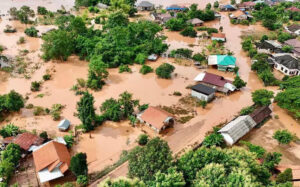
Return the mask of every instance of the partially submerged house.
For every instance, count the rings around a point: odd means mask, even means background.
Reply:
[[[204,21],[201,20],[197,18],[195,18],[188,20],[187,23],[192,24],[194,26],[199,26],[203,25]]]
[[[169,113],[157,107],[149,106],[148,108],[141,113],[137,115],[137,118],[140,122],[145,124],[154,130],[158,133],[159,133],[168,127],[173,126],[175,122],[174,118],[173,118],[172,114]]]
[[[33,157],[36,171],[38,175],[38,177],[41,183],[47,182],[64,176],[64,173],[69,169],[71,157],[69,152],[67,148],[64,144],[59,143],[55,141],[50,141],[41,146],[33,152]]]
[[[287,26],[285,27],[286,31],[292,34],[299,35],[300,35],[300,25],[298,24],[293,24],[289,26]]]
[[[30,152],[34,150],[37,147],[43,144],[44,140],[44,139],[38,136],[31,133],[26,132],[22,133],[17,135],[18,136],[5,138],[5,144],[13,143],[19,145],[22,150],[26,152]]]
[[[292,51],[293,55],[297,57],[300,57],[300,41],[297,39],[291,39],[286,41],[285,40],[284,44],[292,47],[293,48]]]
[[[220,7],[221,11],[235,11],[237,8],[233,5],[228,4],[226,5],[221,5]]]
[[[265,53],[269,54],[276,53],[280,53],[284,52],[282,50],[282,45],[276,41],[272,40],[264,40],[264,41],[256,43],[255,44],[258,52],[261,53]]]
[[[248,20],[246,19],[251,18],[253,17],[240,10],[238,10],[233,13],[229,15],[230,19],[243,20]]]
[[[270,59],[267,60],[273,61],[275,65],[274,64],[274,68],[286,75],[291,76],[300,75],[300,60],[290,54],[283,53],[281,54],[275,54],[268,58]]]
[[[187,7],[178,5],[176,4],[174,4],[169,6],[165,9],[168,11],[176,11],[176,12],[180,11],[184,11],[188,9]]]
[[[211,39],[214,41],[220,41],[225,42],[226,41],[226,37],[224,33],[212,33],[211,35]]]
[[[256,124],[254,120],[248,115],[243,115],[245,116],[240,116],[235,119],[226,125],[218,131],[223,137],[226,143],[231,146],[232,145],[237,142],[240,138],[247,134],[250,130],[256,126]]]
[[[71,124],[69,120],[65,119],[64,119],[61,121],[60,122],[58,125],[59,130],[64,131],[68,130],[70,126],[70,124]]]
[[[257,4],[251,1],[246,1],[248,2],[243,2],[238,5],[238,8],[243,11],[248,10],[253,10],[255,5]]]
[[[253,111],[250,115],[246,115],[240,116],[236,118],[230,122],[218,131],[223,137],[226,143],[231,146],[250,131],[257,125],[261,123],[270,116],[272,112],[268,106],[264,106],[266,107],[260,107]]]
[[[215,89],[212,88],[203,84],[198,84],[191,87],[192,92],[191,90],[191,96],[192,96],[200,100],[208,102],[212,100],[215,96]]]
[[[218,70],[223,71],[233,71],[236,66],[236,58],[232,56],[228,55],[210,55],[208,58],[208,65],[217,66]]]
[[[148,1],[142,1],[137,5],[137,9],[141,11],[150,11],[154,9],[154,4],[153,4]]]
[[[203,84],[211,87],[217,91],[227,94],[236,90],[236,88],[232,83],[232,81],[228,80],[221,76],[214,74],[206,72],[203,72],[199,74],[194,78],[194,81],[200,82]]]
[[[164,24],[172,18],[174,17],[169,13],[152,13],[151,16],[155,22],[157,22],[161,24]]]

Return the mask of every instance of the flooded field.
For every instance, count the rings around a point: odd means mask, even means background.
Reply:
[[[24,31],[27,26],[16,21],[9,21],[7,16],[0,21],[0,44],[7,48],[2,54],[12,57],[18,56],[21,50],[28,49],[30,53],[25,56],[32,64],[27,79],[22,76],[11,76],[6,73],[0,72],[0,94],[7,93],[11,90],[15,90],[28,98],[26,103],[48,108],[57,103],[63,104],[62,117],[71,120],[71,129],[80,124],[80,120],[75,115],[76,111],[76,104],[80,97],[70,90],[79,78],[87,79],[88,62],[79,60],[77,56],[72,56],[65,62],[56,61],[42,62],[40,48],[43,41],[39,38],[32,38],[25,36]],[[202,141],[206,133],[219,123],[229,121],[243,108],[252,104],[251,94],[254,90],[264,88],[263,84],[255,73],[251,71],[250,60],[242,50],[240,44],[242,31],[247,30],[266,32],[264,28],[259,25],[244,26],[236,25],[231,25],[227,13],[222,13],[222,19],[204,24],[218,29],[221,25],[227,39],[225,47],[234,53],[239,67],[239,75],[247,82],[247,86],[240,91],[227,96],[218,97],[204,109],[200,108],[195,108],[197,115],[186,124],[177,124],[165,134],[161,136],[167,140],[173,152],[177,153],[186,147]],[[117,98],[119,94],[125,91],[132,93],[135,99],[139,99],[141,103],[147,103],[154,106],[161,105],[169,106],[177,104],[180,98],[172,95],[174,91],[179,91],[184,96],[190,94],[190,90],[185,88],[196,83],[192,80],[199,73],[205,71],[211,72],[233,80],[235,75],[231,73],[224,73],[212,68],[200,70],[191,65],[187,66],[180,65],[171,58],[159,58],[158,62],[147,62],[153,69],[165,62],[171,63],[176,67],[171,80],[158,79],[154,73],[143,75],[139,73],[140,65],[131,65],[132,73],[118,73],[118,69],[109,69],[109,76],[103,89],[97,92],[92,92],[95,98],[95,107],[98,114],[102,102],[112,97]],[[90,133],[80,135],[72,153],[81,152],[86,152],[88,156],[89,172],[99,171],[118,160],[120,154],[136,145],[135,139],[144,131],[141,127],[132,128],[127,120],[120,123],[107,122]],[[29,131],[35,131],[39,132],[46,131],[53,137],[67,134],[57,130],[58,121],[53,121],[50,115],[34,116],[32,109],[22,109],[22,111],[8,117],[8,121],[0,123],[1,127],[9,122]],[[260,129],[253,133],[249,140],[260,145],[264,141],[260,141],[261,136],[272,144],[268,149],[276,148],[275,142],[270,140],[270,136],[275,129],[286,128],[300,136],[300,124],[275,104],[273,110],[273,116],[278,115],[278,119],[273,119]],[[51,10],[59,9],[62,5],[68,9],[74,5],[74,0],[9,0],[0,2],[1,14],[13,6],[19,7],[24,4],[36,9],[36,6],[45,6]],[[208,41],[184,37],[177,32],[171,32],[164,29],[164,34],[169,38],[165,41],[170,45],[170,50],[180,48],[188,48],[197,53],[201,53]],[[31,81],[41,81],[43,75],[47,72],[51,74],[51,80],[44,82],[39,92],[30,92]],[[294,144],[290,150],[296,157],[289,159],[288,153],[283,163],[291,163],[297,161],[299,154]],[[187,2],[182,0],[168,1],[153,1],[157,6],[161,3],[165,6],[177,3],[181,4]],[[8,23],[17,29],[17,33],[6,34],[2,31]],[[204,0],[199,4],[202,9],[209,2],[213,4],[213,0]],[[18,46],[17,42],[21,36],[25,37],[26,43]],[[269,87],[266,89],[278,92],[278,87]],[[39,30],[47,29],[47,26],[39,26]],[[200,3],[192,0],[188,3]]]

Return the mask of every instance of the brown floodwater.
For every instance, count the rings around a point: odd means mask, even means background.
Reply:
[[[3,73],[0,74],[4,78],[0,80],[0,94],[7,93],[13,89],[22,94],[28,96],[27,104],[31,103],[35,105],[49,108],[54,104],[59,103],[65,106],[62,112],[62,117],[70,120],[72,124],[71,130],[81,122],[75,115],[76,111],[76,104],[80,97],[70,90],[78,78],[86,79],[88,68],[87,62],[79,60],[78,57],[72,56],[65,62],[52,62],[44,63],[40,58],[40,47],[42,43],[41,39],[28,37],[23,33],[26,26],[16,21],[8,21],[8,17],[4,17],[0,23],[0,44],[8,48],[3,53],[13,58],[19,54],[19,50],[27,49],[31,52],[26,56],[35,63],[40,63],[41,67],[32,72],[31,78],[27,79],[17,76],[13,77]],[[248,26],[231,25],[227,13],[223,13],[220,21],[212,21],[204,25],[218,28],[222,25],[227,38],[225,46],[232,51],[237,59],[237,63],[240,68],[240,76],[249,84],[240,91],[227,96],[218,97],[204,109],[196,108],[197,116],[185,124],[178,124],[163,136],[168,142],[173,151],[177,153],[187,146],[201,141],[206,133],[221,122],[229,121],[244,107],[252,104],[251,92],[257,89],[263,88],[263,84],[251,70],[250,65],[250,60],[241,49],[240,36],[243,30],[253,30],[266,31],[259,25]],[[172,79],[168,80],[157,78],[154,72],[146,75],[139,74],[140,65],[131,66],[132,73],[118,73],[118,69],[110,69],[106,84],[101,91],[91,93],[95,96],[95,107],[98,114],[101,103],[110,97],[117,98],[119,94],[125,91],[132,93],[134,98],[139,99],[141,103],[148,103],[152,105],[165,105],[169,106],[178,103],[179,98],[172,95],[174,91],[179,91],[184,95],[191,93],[186,87],[196,83],[192,80],[199,72],[208,71],[233,80],[235,74],[217,71],[216,69],[199,70],[192,66],[183,66],[175,64],[173,58],[159,58],[158,62],[147,62],[148,65],[154,68],[165,62],[174,64],[175,68]],[[83,134],[79,136],[79,141],[74,147],[73,152],[86,152],[88,156],[89,170],[91,172],[100,170],[116,161],[123,150],[129,149],[136,145],[135,140],[137,136],[143,132],[141,128],[132,128],[127,121],[119,123],[108,122],[99,127],[90,134]],[[57,130],[57,121],[53,121],[50,116],[34,116],[32,110],[23,109],[20,113],[9,116],[9,120],[24,129],[28,130],[47,131],[52,137],[66,134]],[[183,48],[191,48],[195,53],[202,52],[204,43],[198,39],[183,37],[177,32],[163,31],[169,38],[165,41],[170,45],[170,49]],[[278,121],[290,130],[300,132],[299,124],[281,108],[274,106],[274,113],[280,116]],[[32,4],[33,7],[40,6],[52,7],[57,10],[63,2],[65,7],[73,7],[73,1],[65,0],[56,1],[52,0],[36,1],[22,0],[21,2]],[[31,93],[30,88],[31,81],[41,81],[43,76],[46,72],[50,72],[52,79],[42,84],[41,91]],[[18,32],[13,34],[6,34],[2,31],[7,23],[17,28]],[[2,13],[8,6],[21,1],[2,1],[0,7]],[[157,4],[161,3],[165,5],[184,2],[178,1],[151,1]],[[20,36],[26,37],[26,44],[16,45]],[[278,91],[276,87],[268,87],[269,90]],[[201,6],[205,6],[206,1],[201,1]],[[36,97],[40,94],[44,94],[44,97]],[[7,123],[2,121],[1,126]]]

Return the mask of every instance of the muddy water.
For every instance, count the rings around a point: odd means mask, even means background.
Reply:
[[[43,6],[47,8],[48,10],[55,11],[61,8],[61,6],[64,6],[67,10],[73,7],[74,5],[75,0],[1,0],[0,3],[0,14],[6,14],[8,10],[12,7],[16,7],[19,8],[24,5],[28,6],[35,10],[37,9],[37,6]]]

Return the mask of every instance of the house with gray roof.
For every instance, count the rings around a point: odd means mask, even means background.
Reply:
[[[284,52],[282,50],[282,45],[276,41],[272,40],[264,40],[264,41],[256,43],[255,44],[258,52],[261,53],[265,53],[269,54],[276,53],[280,53]]]
[[[293,48],[292,51],[294,56],[299,57],[300,57],[300,41],[297,39],[291,39],[286,41],[285,40],[284,44],[292,47]]]
[[[300,35],[300,25],[298,24],[293,24],[289,26],[287,26],[286,25],[285,30],[292,34],[299,35]]]
[[[274,63],[274,68],[286,75],[291,76],[300,75],[300,63],[299,59],[298,59],[292,55],[287,53],[281,53],[279,54],[275,54],[268,58],[270,59],[267,60],[275,62]]]
[[[137,9],[141,11],[150,11],[154,9],[154,4],[153,4],[148,1],[142,1],[137,5]]]
[[[192,92],[191,90],[191,96],[203,101],[209,102],[210,101],[215,97],[215,89],[212,88],[203,84],[198,84],[191,87]]]
[[[188,20],[187,23],[192,24],[194,26],[199,26],[203,25],[204,21],[201,20],[197,18],[195,18]]]
[[[218,131],[223,137],[226,143],[231,146],[232,145],[245,135],[253,128],[256,126],[256,122],[248,115],[243,115],[245,116],[240,116],[235,119],[226,125]]]

